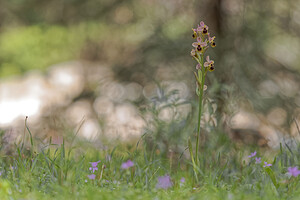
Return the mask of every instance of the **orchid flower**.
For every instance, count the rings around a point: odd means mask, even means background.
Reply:
[[[206,58],[206,62],[204,63],[204,67],[207,67],[209,71],[214,71],[214,62],[212,59],[211,61],[208,55]]]
[[[200,23],[200,25],[198,25],[197,31],[200,32],[202,32],[203,35],[206,35],[208,32],[208,26],[206,25],[205,24],[202,20]]]
[[[197,42],[192,43],[192,46],[196,48],[197,51],[201,53],[205,50],[208,49],[204,47],[207,47],[207,40],[203,41],[202,40],[200,37],[197,37]]]

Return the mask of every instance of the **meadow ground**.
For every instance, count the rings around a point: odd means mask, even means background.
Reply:
[[[286,144],[282,145],[280,149],[276,151],[265,150],[260,152],[259,148],[251,147],[243,147],[233,142],[224,134],[218,135],[217,139],[207,143],[199,155],[200,166],[197,170],[198,182],[195,178],[192,165],[189,158],[185,154],[165,157],[159,152],[149,152],[141,141],[138,146],[134,143],[121,144],[104,148],[94,147],[91,143],[77,141],[55,145],[50,143],[43,145],[30,138],[28,133],[27,141],[15,145],[15,151],[8,153],[2,149],[1,156],[0,199],[300,199],[298,170],[290,168],[298,165],[299,152],[300,148],[296,147],[290,147]]]

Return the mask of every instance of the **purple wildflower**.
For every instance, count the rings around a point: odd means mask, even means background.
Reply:
[[[256,156],[257,152],[255,151],[248,156],[250,158],[251,158]]]
[[[261,157],[257,158],[255,158],[256,163],[255,161],[255,163],[257,164],[261,163]]]
[[[96,162],[91,162],[89,163],[93,166],[89,168],[90,172],[91,170],[93,174],[97,169],[98,171],[98,167],[97,166],[100,161],[100,160]]]
[[[171,180],[169,175],[165,175],[165,176],[158,177],[158,182],[156,186],[157,189],[169,189],[167,188],[172,187],[173,184]]]
[[[271,164],[266,163],[268,162],[264,162],[264,166],[262,167],[269,167],[273,165]]]
[[[184,186],[185,180],[185,178],[183,176],[180,180],[180,184],[179,182],[180,187]]]
[[[129,161],[122,163],[121,168],[123,169],[127,169],[134,166],[134,164],[131,160],[127,160]]]
[[[289,167],[288,170],[288,174],[292,176],[296,177],[300,174],[300,170],[298,170],[298,167]]]
[[[185,178],[183,176],[180,180],[181,183],[185,183]]]
[[[198,70],[201,70],[201,65],[198,63],[196,66],[197,71]]]
[[[88,175],[88,177],[90,180],[94,180],[96,176],[95,174],[90,174],[92,175]]]

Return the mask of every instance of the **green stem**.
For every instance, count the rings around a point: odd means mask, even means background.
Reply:
[[[203,94],[205,79],[204,59],[204,56],[202,53],[201,58],[201,63],[199,63],[201,66],[201,79],[200,92],[198,106],[199,106],[198,115],[198,123],[197,130],[196,145],[195,160],[197,167],[198,165],[199,160],[198,157],[198,153],[200,145],[200,125],[202,113],[202,108]],[[198,72],[198,76],[200,79],[199,74],[199,70]]]

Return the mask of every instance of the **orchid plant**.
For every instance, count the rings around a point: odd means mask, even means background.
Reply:
[[[192,43],[193,48],[191,51],[191,55],[193,59],[197,62],[195,75],[197,87],[196,88],[196,93],[199,98],[198,123],[197,128],[196,145],[195,157],[193,153],[191,141],[189,139],[189,149],[191,156],[194,172],[197,181],[197,169],[199,165],[198,156],[198,152],[200,143],[200,125],[202,113],[203,102],[203,98],[204,92],[207,88],[205,84],[205,79],[207,72],[211,72],[215,69],[214,65],[214,61],[209,58],[208,54],[205,58],[205,54],[210,45],[213,49],[216,45],[215,40],[215,36],[211,37],[208,31],[209,28],[202,20],[196,29],[192,29],[193,32],[192,37],[197,41]]]

